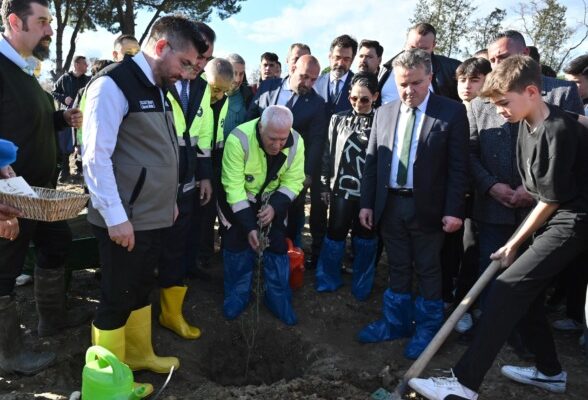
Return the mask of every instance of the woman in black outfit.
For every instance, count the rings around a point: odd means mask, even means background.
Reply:
[[[321,181],[323,191],[322,195],[323,201],[330,204],[330,211],[327,234],[323,243],[317,266],[315,288],[320,292],[334,291],[342,285],[341,274],[341,267],[345,246],[345,240],[351,227],[353,231],[354,256],[352,293],[359,300],[365,300],[371,291],[375,270],[375,262],[377,247],[377,239],[374,231],[368,230],[361,226],[358,219],[361,182],[368,142],[374,114],[373,105],[378,97],[378,81],[375,75],[367,73],[359,73],[353,76],[349,97],[353,109],[333,115],[330,122],[328,138],[323,155]]]

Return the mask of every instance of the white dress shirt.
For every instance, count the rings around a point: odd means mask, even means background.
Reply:
[[[175,83],[175,87],[177,91],[178,95],[182,96],[181,95],[182,87],[182,80],[177,80]],[[187,95],[189,99],[190,93],[190,81],[188,81],[187,90]]]
[[[396,84],[395,79],[394,73],[395,72],[391,71],[383,87],[381,92],[382,104],[386,104],[398,99],[399,99],[399,95]]]
[[[296,102],[298,98],[298,96],[291,90],[289,82],[290,78],[289,77],[283,81],[276,103],[278,105],[286,106],[287,102],[290,100],[293,95],[295,96],[293,101],[292,104],[292,108]]]
[[[339,82],[339,99],[341,95],[342,96],[343,85],[345,84],[349,72],[345,73],[342,77],[338,78]],[[337,78],[331,73],[329,77],[329,96],[331,96],[335,87],[335,82]]]
[[[101,76],[86,90],[86,99],[83,122],[83,137],[82,156],[84,177],[90,193],[93,207],[100,213],[108,227],[120,224],[128,220],[118,192],[111,158],[116,146],[119,129],[123,119],[129,109],[127,100],[123,93],[113,80],[107,76]],[[150,81],[155,85],[153,73],[143,53],[139,52],[133,59]],[[160,89],[161,94],[163,102],[163,93]]]
[[[0,53],[7,57],[11,61],[30,75],[33,75],[33,70],[28,71],[29,64],[12,46],[4,36],[5,35],[0,35]]]
[[[398,167],[400,159],[406,126],[411,112],[411,109],[403,103],[401,103],[400,112],[399,116],[397,120],[396,132],[394,136],[394,141],[392,149],[392,167],[389,182],[390,188],[404,188],[413,189],[413,166],[417,151],[418,143],[422,128],[425,113],[430,95],[428,93],[423,102],[417,106],[415,121],[409,158],[409,162],[407,174],[407,183],[403,186],[398,185],[396,180],[398,171]]]

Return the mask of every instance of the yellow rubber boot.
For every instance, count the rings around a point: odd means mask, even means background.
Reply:
[[[97,328],[92,324],[92,344],[100,346],[105,348],[115,355],[120,361],[125,362],[125,328],[124,326],[120,328],[112,330],[101,330]]]
[[[92,323],[92,328],[91,332],[93,345],[97,345],[105,348],[115,355],[121,362],[125,362],[125,327],[112,330],[101,330],[97,328]],[[134,382],[135,388],[141,387],[143,388],[142,397],[145,397],[153,393],[153,386],[148,383],[140,383]]]
[[[171,330],[181,337],[187,339],[197,339],[201,336],[201,332],[199,328],[188,324],[184,318],[182,312],[182,308],[187,288],[186,286],[175,286],[168,288],[164,288],[160,290],[161,313],[159,316],[159,322],[162,326]]]
[[[175,357],[160,357],[154,354],[152,343],[151,305],[149,305],[132,312],[127,321],[125,328],[125,338],[126,342],[125,361],[128,366],[134,371],[139,370],[149,370],[158,373],[168,373],[172,365],[176,371],[180,364],[179,360]]]

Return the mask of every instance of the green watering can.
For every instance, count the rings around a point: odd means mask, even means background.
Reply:
[[[131,400],[140,399],[148,395],[147,388],[143,385],[135,386],[133,376],[131,369],[108,350],[100,346],[92,346],[87,350],[85,359],[86,363],[83,369],[82,380],[82,400]]]

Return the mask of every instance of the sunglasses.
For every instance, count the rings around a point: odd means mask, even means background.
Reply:
[[[368,104],[372,102],[370,98],[369,97],[365,97],[349,96],[349,100],[354,103],[359,101],[360,104]]]

